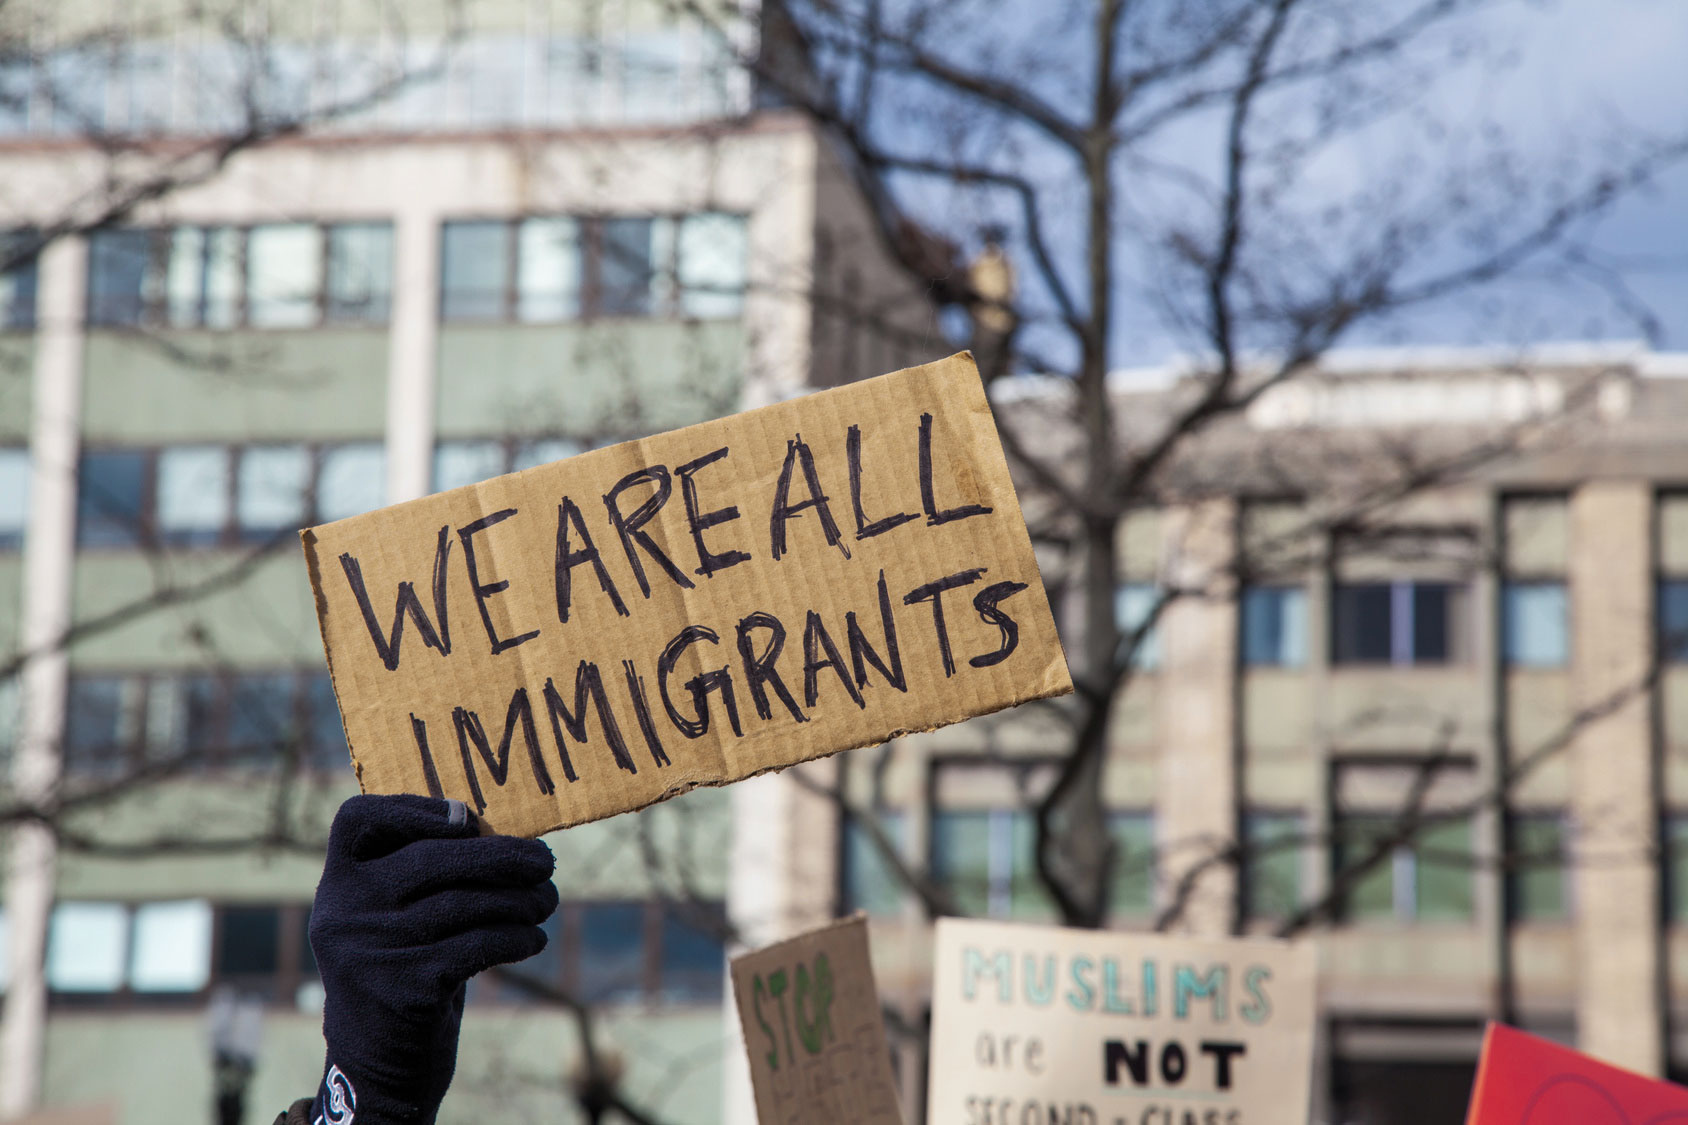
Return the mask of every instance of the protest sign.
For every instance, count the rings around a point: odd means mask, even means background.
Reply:
[[[642,807],[699,785],[720,784],[1072,689],[987,399],[969,354],[938,362],[486,481],[301,532],[322,635],[355,767],[364,792],[439,794],[466,800],[493,831],[530,835]]]
[[[1466,1125],[1610,1125],[1688,1125],[1688,1089],[1644,1077],[1606,1064],[1579,1052],[1494,1022],[1487,1027]]]
[[[937,922],[928,1114],[929,1125],[1019,1125],[1055,1121],[1067,1125],[1307,1125],[1314,1025],[1315,958],[1311,946],[1252,939],[1212,940],[949,919]]]
[[[901,1125],[888,1046],[870,960],[865,916],[859,915],[733,959],[730,972],[741,1024],[745,1035],[760,1125]]]

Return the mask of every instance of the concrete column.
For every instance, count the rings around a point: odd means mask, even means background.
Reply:
[[[86,270],[85,243],[67,238],[52,243],[39,258],[38,325],[32,382],[31,464],[29,521],[25,538],[21,646],[31,656],[22,672],[22,729],[13,763],[12,782],[20,801],[45,801],[57,787],[61,769],[60,748],[69,660],[61,641],[71,621],[83,350],[82,318]],[[0,1121],[24,1116],[39,1104],[47,1001],[44,965],[47,929],[54,897],[55,839],[48,827],[24,823],[12,830],[5,876],[10,981],[0,1028]]]
[[[441,217],[435,208],[413,202],[395,217],[394,285],[390,331],[386,436],[387,502],[395,503],[425,495],[431,490],[431,466],[436,425],[440,235]]]
[[[1570,587],[1575,707],[1611,709],[1582,727],[1571,746],[1578,979],[1577,1006],[1579,1046],[1589,1053],[1645,1074],[1660,1075],[1664,1057],[1658,889],[1653,859],[1656,846],[1652,714],[1644,684],[1653,640],[1652,489],[1645,481],[1596,481],[1577,489],[1570,502]]]
[[[1167,512],[1165,532],[1172,584],[1185,593],[1169,603],[1160,616],[1162,667],[1158,680],[1163,754],[1160,762],[1157,837],[1163,888],[1177,888],[1188,873],[1235,839],[1238,778],[1235,752],[1237,719],[1238,616],[1232,571],[1236,545],[1236,503],[1225,498]],[[1231,933],[1236,897],[1236,871],[1232,865],[1217,862],[1198,874],[1176,929],[1180,932],[1216,937]]]

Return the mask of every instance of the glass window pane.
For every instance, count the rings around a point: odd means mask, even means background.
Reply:
[[[1451,648],[1453,595],[1450,587],[1444,584],[1418,583],[1412,587],[1412,621],[1413,637],[1412,660],[1415,664],[1446,663],[1451,659]]]
[[[208,229],[204,278],[204,301],[203,322],[206,327],[218,329],[234,328],[238,322],[241,273],[241,230],[230,227]]]
[[[660,998],[664,1003],[713,1005],[721,1002],[724,988],[725,951],[723,941],[723,919],[714,918],[701,906],[682,907],[673,905],[665,907],[662,922],[660,961]]]
[[[643,994],[645,955],[645,908],[644,903],[590,903],[579,908],[579,939],[577,977],[579,993],[588,1002],[618,1002],[638,999]]]
[[[237,519],[240,531],[249,538],[262,539],[302,527],[307,521],[307,502],[311,462],[309,449],[301,445],[252,447],[242,451],[237,486]]]
[[[1246,842],[1248,846],[1246,866],[1246,893],[1249,916],[1256,918],[1281,918],[1289,916],[1299,904],[1303,831],[1303,817],[1293,813],[1249,813],[1245,819]]]
[[[1346,906],[1348,917],[1357,920],[1393,919],[1395,915],[1394,870],[1391,854],[1384,854],[1366,872],[1350,885]],[[1353,816],[1342,819],[1337,830],[1337,846],[1334,850],[1337,877],[1345,877],[1345,872],[1371,858],[1376,841],[1395,832],[1395,824],[1391,818]]]
[[[505,449],[501,442],[488,440],[484,441],[455,441],[441,442],[436,445],[433,462],[433,487],[435,491],[442,491],[480,482],[505,473]]]
[[[1469,921],[1473,916],[1473,868],[1471,862],[1470,827],[1467,821],[1428,823],[1420,832],[1415,848],[1418,854],[1417,873],[1417,917],[1426,921]]]
[[[243,976],[267,977],[275,974],[279,966],[280,911],[274,906],[224,907],[221,912],[221,927],[217,943],[217,975],[219,980]]]
[[[510,228],[504,222],[448,222],[443,228],[441,273],[442,295],[441,317],[445,320],[499,320],[506,316],[506,295],[510,274]]]
[[[228,450],[220,446],[167,447],[158,454],[158,527],[162,539],[167,543],[200,544],[216,542],[228,522],[230,499],[229,479],[231,458]]]
[[[384,447],[378,443],[360,443],[332,447],[324,451],[317,486],[317,519],[323,523],[361,514],[382,506],[385,494],[385,468]]]
[[[1514,583],[1506,585],[1503,592],[1504,657],[1511,665],[1553,667],[1563,666],[1568,661],[1568,605],[1566,588],[1563,582],[1544,583]]]
[[[343,770],[349,766],[349,753],[331,679],[325,672],[310,675],[306,682],[307,731],[310,742],[308,760],[313,767],[322,770]]]
[[[1301,667],[1306,661],[1307,620],[1305,591],[1298,587],[1282,588],[1254,587],[1245,590],[1242,603],[1242,640],[1244,663],[1250,665]]]
[[[134,934],[129,967],[129,984],[135,991],[156,992],[195,992],[204,987],[209,977],[212,913],[210,905],[202,900],[149,903],[136,907],[133,920]]]
[[[389,320],[392,287],[393,229],[390,223],[361,223],[333,226],[328,229],[328,282],[326,315],[332,322],[385,323]]]
[[[1389,663],[1392,657],[1391,630],[1391,587],[1387,584],[1337,585],[1333,600],[1333,658],[1336,663]]]
[[[78,545],[84,547],[134,546],[142,542],[147,460],[146,455],[137,451],[84,453],[79,464],[78,495]]]
[[[1673,662],[1688,662],[1688,580],[1673,580],[1659,583],[1660,649],[1664,659]]]
[[[1051,917],[1054,909],[1053,903],[1037,874],[1036,863],[1036,818],[1031,812],[1015,811],[1009,815],[1010,833],[1008,914],[1017,918],[1038,918]]]
[[[0,449],[0,549],[10,549],[21,545],[28,518],[29,456],[27,449]]]
[[[571,439],[560,438],[521,442],[516,448],[511,471],[517,471],[569,458],[585,450],[581,443]]]
[[[206,232],[201,228],[188,226],[176,228],[168,234],[168,258],[166,267],[165,298],[167,323],[175,327],[192,327],[200,324],[204,315],[206,239]]]
[[[133,229],[112,229],[93,232],[89,239],[88,319],[91,325],[138,325],[143,317],[147,276],[151,262],[152,232]]]
[[[195,676],[184,679],[180,686],[182,705],[182,747],[189,753],[201,759],[222,748],[222,723],[225,692],[222,681],[210,676]]]
[[[234,677],[230,682],[227,764],[238,766],[265,766],[275,764],[283,755],[284,748],[298,733],[294,712],[295,677],[288,674],[247,674]]]
[[[1109,813],[1108,826],[1115,848],[1110,900],[1110,913],[1116,917],[1141,917],[1150,913],[1154,907],[1155,865],[1154,822],[1152,812],[1133,812]]]
[[[602,225],[602,243],[598,274],[600,313],[612,316],[643,316],[652,313],[657,272],[653,258],[652,220],[644,218],[618,218],[604,221]]]
[[[259,327],[309,327],[318,321],[318,300],[322,279],[322,232],[312,224],[277,224],[251,228],[247,243],[247,316],[249,324]]]
[[[1158,587],[1151,583],[1125,583],[1116,589],[1115,612],[1116,624],[1121,633],[1122,651],[1129,643],[1131,635],[1155,612],[1160,598]],[[1143,635],[1134,653],[1133,667],[1145,671],[1157,669],[1160,663],[1159,622]]]
[[[1565,859],[1566,838],[1564,820],[1559,814],[1530,814],[1515,817],[1511,825],[1509,878],[1507,884],[1514,918],[1526,921],[1553,921],[1567,917],[1567,869]]]
[[[49,988],[55,991],[90,993],[117,991],[124,981],[128,940],[128,913],[121,904],[94,902],[67,902],[58,904],[53,911],[49,928],[45,973]]]
[[[518,227],[517,319],[529,322],[552,322],[576,318],[579,314],[580,248],[577,222],[569,218],[536,218],[522,221]]]
[[[989,913],[991,894],[990,848],[991,812],[975,810],[938,810],[933,813],[931,827],[932,872],[934,879],[948,890],[958,910],[966,915],[985,916]]]
[[[0,236],[0,264],[8,262],[16,263],[0,274],[0,329],[21,330],[32,328],[35,324],[38,281],[38,257],[37,236],[29,232],[13,231]],[[0,101],[5,98],[4,92],[0,90]],[[4,116],[4,108],[0,106],[0,116]]]
[[[125,751],[132,739],[134,697],[125,678],[112,676],[78,676],[69,681],[63,744],[66,771],[74,774],[110,776],[121,772],[125,764]]]
[[[746,221],[741,216],[715,213],[688,215],[681,220],[678,244],[677,267],[680,307],[683,316],[699,318],[725,318],[737,316],[741,310],[746,283],[747,263]]]
[[[862,910],[873,916],[893,916],[899,913],[907,888],[876,844],[870,831],[856,818],[852,817],[845,821],[845,838],[842,856],[844,907],[847,911]],[[899,812],[872,812],[880,829],[894,846],[900,848],[904,838],[904,818]]]

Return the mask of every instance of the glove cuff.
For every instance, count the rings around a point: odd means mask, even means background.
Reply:
[[[420,1091],[410,1091],[411,1096],[394,1096],[388,1092],[385,1085],[342,1068],[330,1054],[321,1084],[310,1105],[310,1125],[433,1125],[439,1109],[439,1099],[422,1102],[415,1097]]]

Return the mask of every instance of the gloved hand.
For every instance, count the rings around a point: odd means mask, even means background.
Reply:
[[[327,1047],[326,1073],[310,1111],[310,1120],[335,1125],[433,1122],[454,1073],[466,980],[492,965],[520,961],[544,949],[548,939],[538,927],[557,907],[553,855],[541,841],[504,836],[479,836],[474,818],[461,802],[404,795],[361,795],[345,801],[332,824],[326,861],[311,915],[309,936],[325,989],[323,1028]]]

